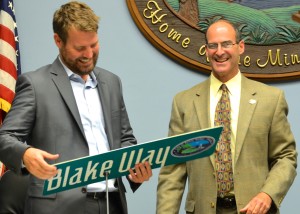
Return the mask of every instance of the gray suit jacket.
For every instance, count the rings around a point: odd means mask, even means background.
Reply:
[[[22,157],[26,149],[30,146],[41,149],[53,154],[59,154],[60,156],[56,162],[65,161],[89,155],[88,144],[84,133],[75,99],[73,93],[71,85],[67,75],[58,59],[56,59],[53,64],[48,65],[41,68],[36,71],[25,73],[18,78],[16,86],[16,93],[11,110],[8,113],[0,130],[0,160],[4,162],[9,169],[21,175],[22,170]],[[137,143],[130,125],[122,94],[121,81],[117,76],[101,68],[95,68],[94,70],[98,83],[98,89],[102,105],[105,123],[105,129],[111,150],[135,144]],[[80,188],[75,189],[47,196],[42,195],[43,185],[43,181],[31,175],[26,202],[25,213],[39,214],[46,213],[66,214],[67,213],[83,213],[85,197]],[[115,184],[118,186],[123,206],[124,213],[127,213],[127,208],[125,196],[125,188],[120,177]],[[139,185],[130,182],[131,188],[135,191]],[[25,140],[28,144],[24,144]]]
[[[297,154],[295,148],[295,141],[287,119],[288,108],[284,96],[283,91],[255,81],[250,80],[242,75],[242,82],[240,106],[237,131],[236,142],[234,170],[234,188],[238,211],[244,207],[254,196],[260,192],[264,192],[272,197],[274,210],[268,213],[279,213],[277,209],[281,203],[292,183],[296,175],[296,160]],[[188,177],[188,193],[185,205],[185,209],[187,213],[203,214],[216,214],[216,209],[217,189],[215,173],[214,155],[210,157],[199,159],[182,164],[167,166],[161,169],[159,179],[157,194],[157,214],[174,214],[179,212],[179,208],[187,179]],[[209,96],[210,79],[176,95],[173,101],[172,113],[170,123],[169,134],[174,135],[205,128],[211,127],[209,115]]]

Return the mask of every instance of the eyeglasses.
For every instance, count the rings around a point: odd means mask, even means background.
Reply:
[[[223,41],[225,42],[217,43],[210,43],[206,44],[207,48],[213,50],[214,50],[218,49],[218,45],[221,44],[221,47],[225,49],[233,48],[232,47],[232,46],[237,44],[239,43],[234,43],[231,41]]]

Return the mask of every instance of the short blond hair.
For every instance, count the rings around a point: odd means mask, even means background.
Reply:
[[[76,1],[72,1],[63,5],[54,13],[53,20],[53,29],[54,33],[58,34],[58,35],[63,42],[66,43],[68,36],[68,30],[72,27],[73,27],[78,30],[82,31],[91,32],[97,32],[98,30],[98,24],[100,19],[89,6],[84,3]]]

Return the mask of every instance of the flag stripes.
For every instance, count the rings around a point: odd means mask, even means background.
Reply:
[[[15,12],[13,4],[13,0],[0,0],[0,63],[0,127],[4,118],[4,117],[11,107],[15,93],[15,87],[17,76],[21,73],[20,64],[20,60],[18,39],[17,26],[15,16]],[[5,171],[5,167],[0,161],[0,179]]]

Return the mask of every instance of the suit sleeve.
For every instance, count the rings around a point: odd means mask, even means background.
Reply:
[[[29,146],[25,142],[27,137],[31,130],[34,123],[35,117],[35,100],[34,91],[29,79],[26,75],[21,75],[18,79],[16,85],[16,92],[14,100],[12,106],[5,119],[0,129],[0,160],[11,170],[21,175],[22,169],[22,158],[25,151]]]
[[[273,201],[278,208],[287,193],[293,182],[296,175],[297,159],[297,153],[295,147],[295,140],[290,127],[288,120],[287,121],[288,107],[282,90],[279,95],[277,105],[274,113],[269,135],[269,158],[269,163],[270,171],[267,177],[264,185],[261,191],[270,195]]]

